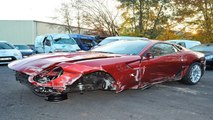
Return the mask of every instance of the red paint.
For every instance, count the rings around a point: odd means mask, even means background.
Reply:
[[[153,41],[138,55],[123,55],[113,54],[97,53],[87,52],[65,53],[58,53],[37,55],[21,60],[16,61],[8,65],[10,69],[30,75],[29,82],[36,86],[54,87],[59,93],[66,89],[66,85],[71,85],[83,75],[86,74],[98,71],[103,71],[108,73],[115,79],[117,88],[116,87],[116,91],[119,92],[123,90],[132,88],[133,89],[142,88],[149,85],[167,80],[174,80],[175,75],[183,68],[182,73],[179,79],[181,79],[185,74],[189,66],[195,61],[199,61],[203,64],[201,59],[203,56],[202,54],[193,52],[183,48],[183,50],[178,52],[174,54],[166,55],[147,60],[142,59],[144,55],[154,44],[159,43],[158,41]],[[64,73],[59,77],[51,81],[44,84],[39,83],[34,81],[32,78],[38,74],[42,73],[45,70],[55,66],[59,66],[63,69]]]

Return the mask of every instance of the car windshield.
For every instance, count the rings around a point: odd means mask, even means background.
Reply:
[[[150,42],[151,41],[137,40],[132,41],[124,40],[120,40],[122,41],[118,41],[111,43],[109,43],[109,44],[98,47],[91,50],[93,52],[101,52],[106,53],[119,54],[123,54],[136,55],[140,53]]]
[[[105,39],[99,43],[99,45],[103,45],[116,41],[120,40],[118,39]]]
[[[11,45],[7,43],[1,43],[0,41],[0,49],[13,49],[15,48]]]
[[[191,48],[190,49],[194,51],[205,51],[203,52],[208,51],[206,52],[210,51],[213,51],[213,45],[197,45],[199,46],[195,46]]]
[[[73,45],[77,43],[72,39],[60,38],[59,39],[55,39],[53,43],[56,44],[69,44]]]
[[[30,49],[27,45],[14,45],[17,49],[21,50],[25,50]]]

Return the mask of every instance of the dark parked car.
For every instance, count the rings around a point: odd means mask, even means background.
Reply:
[[[201,52],[205,54],[206,64],[208,68],[213,68],[213,44],[203,44],[201,45],[195,46],[191,48],[191,50]]]
[[[69,36],[73,38],[81,49],[82,50],[88,51],[89,50],[94,46],[97,45],[96,38],[95,36],[92,36],[80,34],[69,34]]]
[[[25,59],[13,62],[8,65],[8,67],[16,71],[16,79],[22,83],[27,85],[38,95],[46,96],[47,100],[52,100],[54,101],[66,99],[69,92],[78,90],[82,92],[86,90],[113,90],[117,93],[127,89],[143,89],[157,83],[168,81],[173,81],[180,80],[187,84],[193,85],[199,82],[205,70],[205,61],[204,54],[198,52],[194,52],[180,46],[164,42],[148,40],[121,40],[104,45],[87,52],[60,53],[37,55],[32,56]]]
[[[101,36],[94,36],[96,37],[96,41],[98,44],[107,37]]]
[[[23,57],[27,57],[33,54],[34,53],[32,49],[28,46],[26,45],[14,45],[22,54]]]

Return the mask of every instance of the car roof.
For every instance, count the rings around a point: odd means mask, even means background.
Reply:
[[[1,40],[0,42],[5,43],[7,43],[7,41],[3,41]]]
[[[27,45],[23,45],[20,44],[16,45],[13,46],[29,46]]]
[[[148,41],[148,38],[143,37],[139,37],[125,36],[113,36],[105,38],[108,39],[120,39],[118,40],[123,39],[147,39]]]
[[[130,40],[132,41],[128,40],[118,40],[121,41],[128,41],[128,42],[135,41],[149,41],[151,44],[160,43],[173,44],[171,43],[166,42],[164,41],[156,40],[152,40],[148,39],[150,40],[143,39],[139,40],[141,39],[136,39],[134,40]]]
[[[75,38],[79,38],[91,40],[95,40],[95,36],[86,35],[82,34],[69,34],[70,37]]]
[[[36,38],[40,38],[38,39],[43,38],[49,36],[50,36],[54,39],[57,39],[63,37],[61,38],[65,38],[69,39],[70,38],[68,34],[59,33],[61,34],[52,33],[54,34],[49,34],[36,36]]]
[[[200,43],[200,41],[192,40],[179,39],[175,39],[177,40],[166,40],[166,42],[171,42],[169,41],[174,42],[196,42]]]

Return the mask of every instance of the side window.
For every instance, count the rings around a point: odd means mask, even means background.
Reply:
[[[45,42],[46,47],[47,46],[51,46],[51,44],[50,40],[46,39]]]
[[[80,45],[81,44],[79,40],[77,39],[79,38],[73,38],[78,45]]]
[[[92,41],[90,40],[85,39],[81,39],[82,43],[84,44],[88,44],[88,43],[92,44]]]
[[[180,42],[176,44],[183,46],[184,47],[186,47],[186,46],[185,42]]]
[[[177,48],[176,50],[172,45],[168,44],[160,43],[155,45],[148,51],[150,52],[155,56],[161,56],[169,54],[176,53],[177,52]]]
[[[49,46],[51,46],[51,40],[50,42],[51,37],[49,36],[47,37],[46,37],[44,41],[44,45]]]

